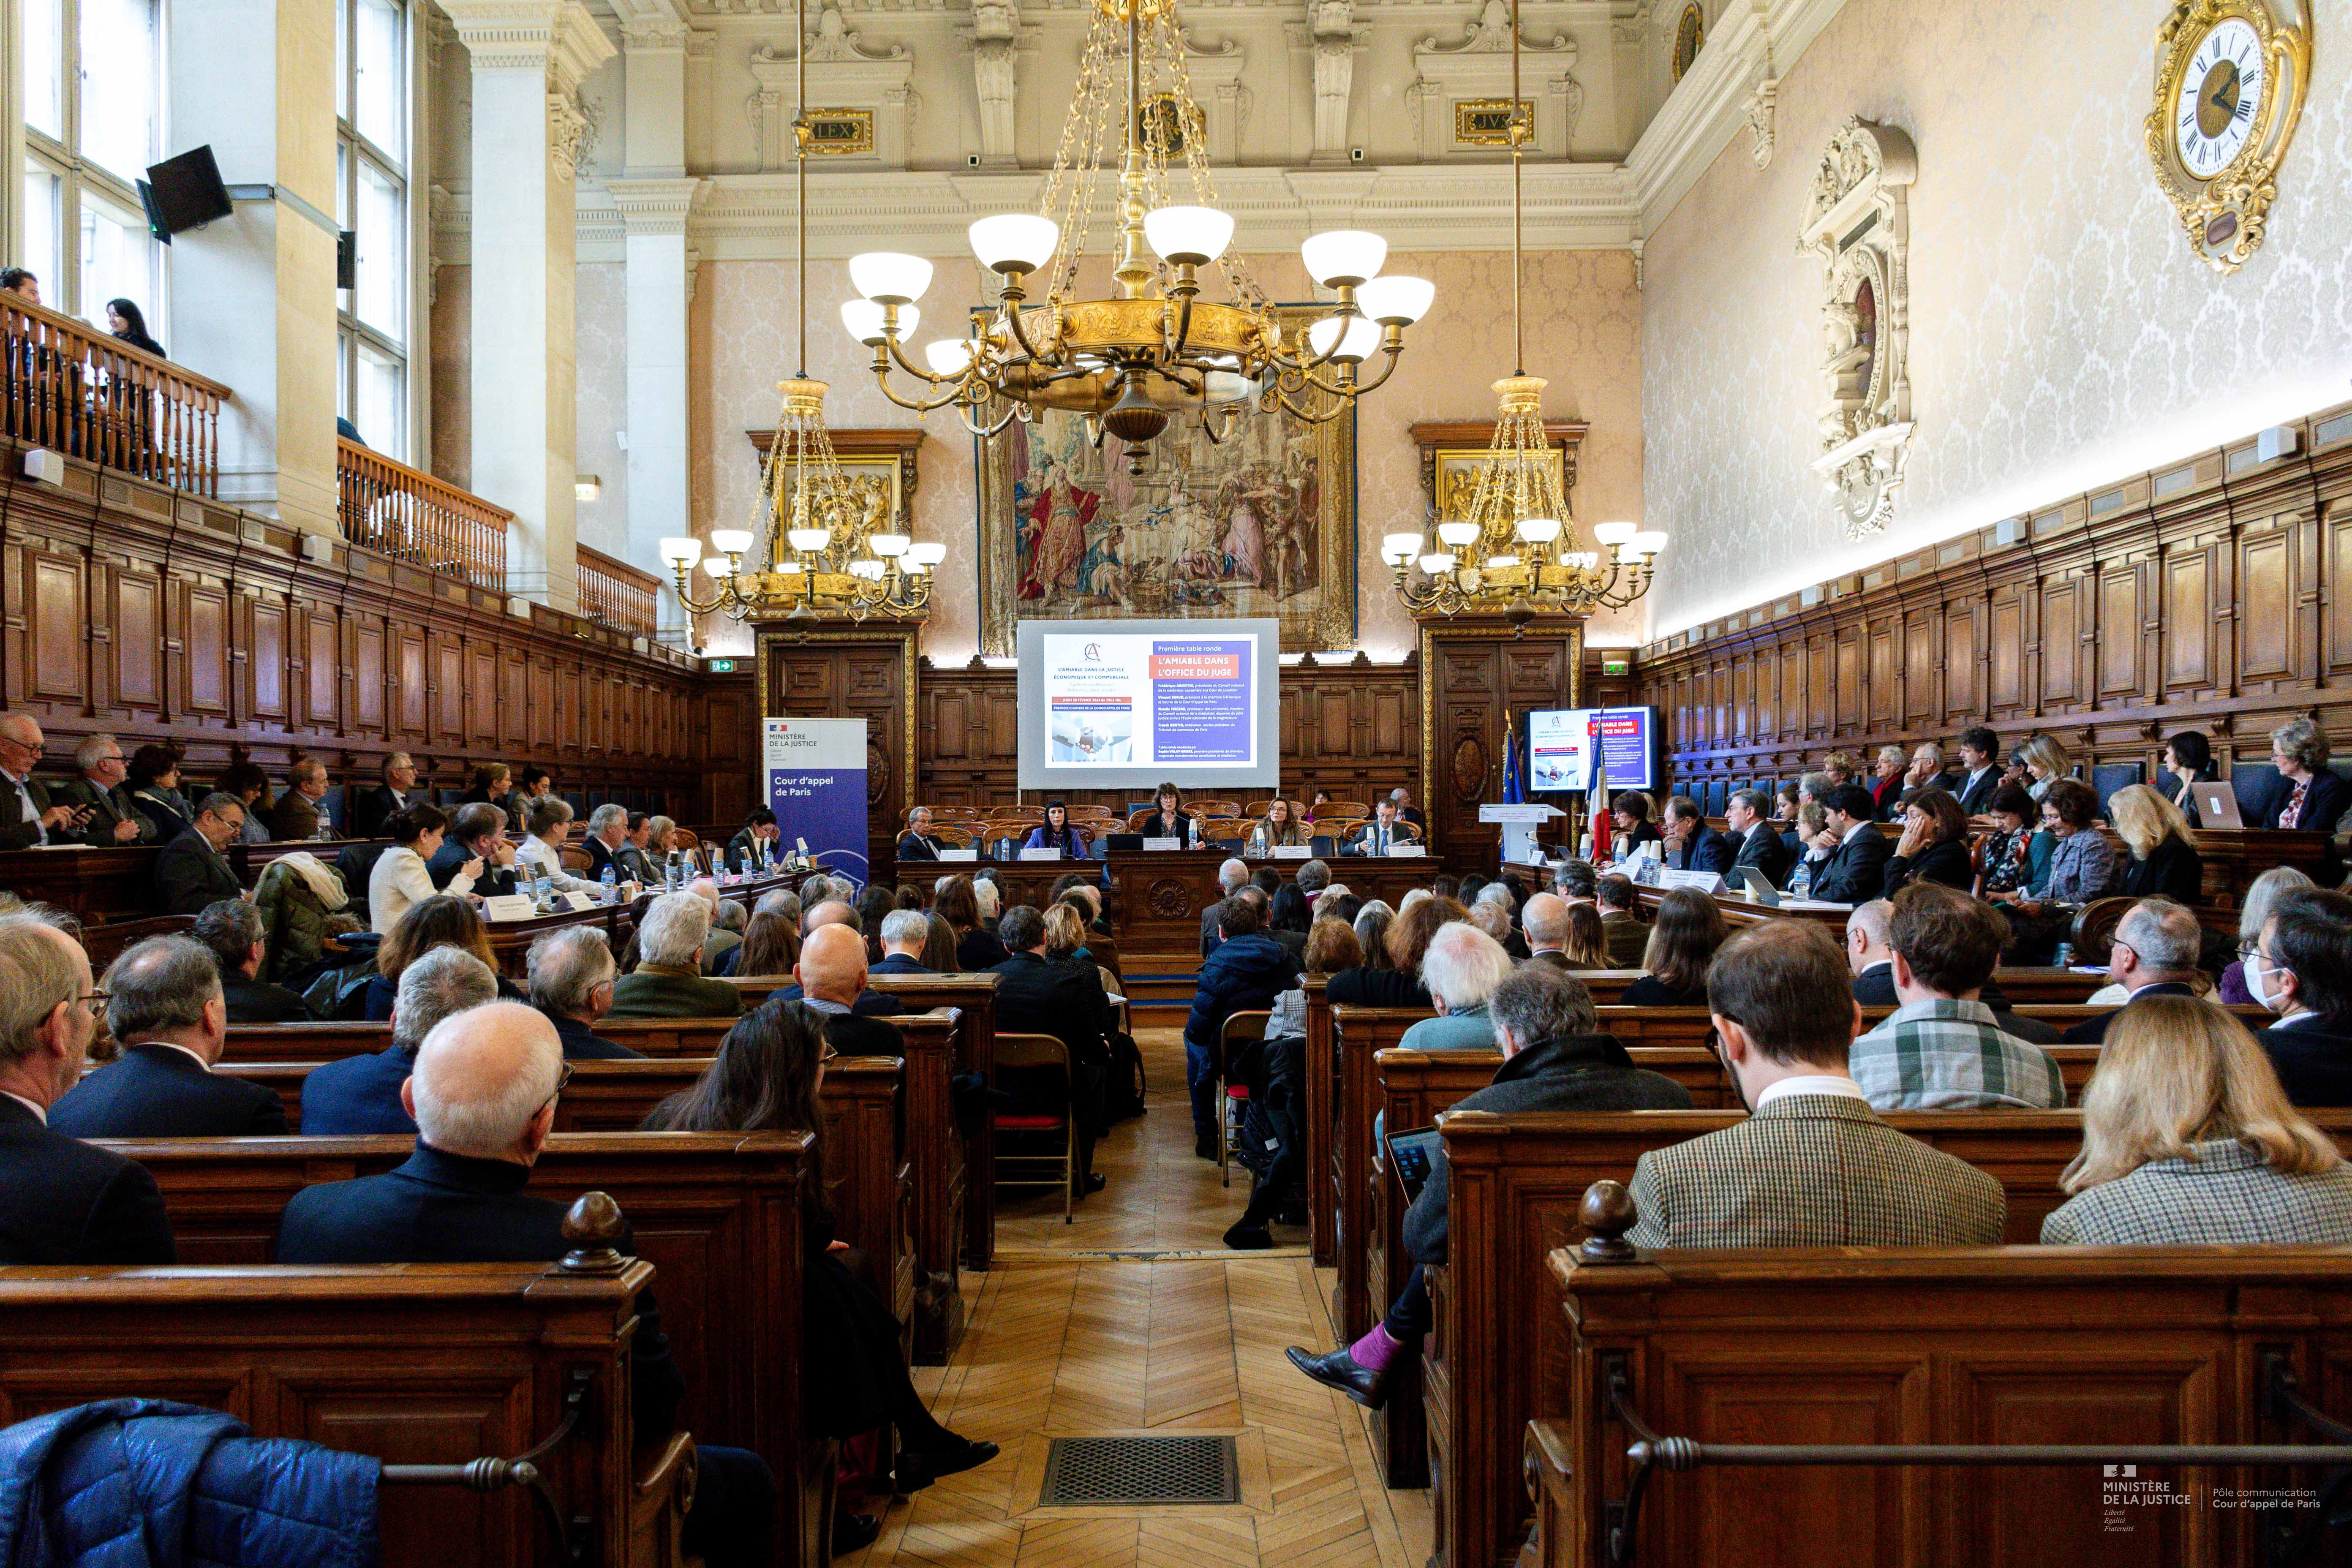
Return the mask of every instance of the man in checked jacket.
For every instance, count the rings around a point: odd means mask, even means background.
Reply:
[[[1630,1188],[1639,1219],[1628,1240],[1643,1248],[1800,1247],[1858,1245],[1996,1245],[2002,1239],[2006,1199],[1996,1179],[1887,1125],[1874,1113],[1848,1072],[1847,1053],[1862,1022],[1843,957],[1834,942],[1814,922],[1777,921],[1743,934],[1721,948],[1708,972],[1708,998],[1720,1051],[1751,1115],[1733,1127],[1639,1157]]]

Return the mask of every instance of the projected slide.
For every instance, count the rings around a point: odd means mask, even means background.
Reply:
[[[1595,754],[1604,759],[1606,783],[1611,789],[1652,788],[1653,710],[1645,708],[1544,710],[1529,713],[1528,722],[1528,787],[1532,791],[1578,791],[1590,788]]]
[[[1242,784],[1272,773],[1276,766],[1274,694],[1279,631],[1271,622],[1177,623],[1062,623],[1022,627],[1023,787],[1151,784],[1169,778],[1184,784]]]

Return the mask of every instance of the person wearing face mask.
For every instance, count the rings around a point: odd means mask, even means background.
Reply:
[[[2291,1102],[2299,1107],[2352,1106],[2352,896],[2319,889],[2297,889],[2279,895],[2256,944],[2244,962],[2245,983],[2254,1000],[2279,1016],[2280,1022],[2259,1035]]]

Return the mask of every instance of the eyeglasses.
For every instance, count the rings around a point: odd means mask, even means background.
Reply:
[[[839,1053],[827,1043],[821,1047],[820,1063],[830,1063],[837,1058]]]
[[[110,994],[105,990],[94,989],[90,992],[77,996],[74,1000],[88,1006],[92,1017],[102,1014],[106,1004],[110,1000]]]
[[[534,1114],[544,1111],[554,1105],[572,1079],[575,1069],[575,1064],[567,1060],[560,1064],[558,1079],[553,1091]]]

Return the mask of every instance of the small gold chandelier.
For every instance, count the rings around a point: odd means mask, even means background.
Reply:
[[[872,368],[887,397],[919,413],[952,405],[974,434],[990,435],[1049,407],[1080,414],[1095,443],[1107,433],[1129,445],[1132,465],[1174,418],[1194,418],[1213,442],[1231,435],[1247,402],[1315,424],[1336,418],[1392,374],[1406,329],[1428,311],[1434,286],[1421,278],[1380,276],[1388,247],[1380,235],[1346,229],[1311,236],[1300,248],[1308,276],[1337,296],[1328,314],[1288,335],[1239,257],[1227,255],[1235,220],[1218,207],[1202,143],[1206,121],[1192,94],[1175,0],[1097,0],[1076,93],[1038,213],[985,216],[970,226],[976,258],[1003,279],[1001,304],[976,315],[967,334],[927,343],[919,367],[905,353],[933,267],[923,258],[878,251],[852,258],[851,276],[862,297],[842,306],[845,327],[874,353]],[[1111,297],[1079,298],[1077,278],[1103,174],[1115,163],[1118,205]],[[1203,268],[1222,274],[1231,302],[1201,299]],[[1171,202],[1172,161],[1182,160],[1191,200]],[[920,383],[909,397],[892,386],[894,368]],[[1029,280],[1043,276],[1044,299],[1032,304]],[[1378,354],[1383,363],[1367,380],[1360,367]]]
[[[1492,384],[1500,411],[1466,517],[1436,522],[1437,549],[1430,550],[1422,531],[1385,533],[1381,555],[1393,567],[1395,593],[1414,616],[1499,611],[1521,630],[1540,613],[1583,615],[1627,606],[1645,595],[1666,535],[1629,522],[1601,522],[1591,531],[1607,552],[1556,549],[1572,520],[1540,408],[1547,380],[1526,373],[1522,301],[1523,155],[1532,131],[1528,105],[1519,93],[1520,37],[1518,0],[1513,0],[1510,22],[1513,111],[1508,134],[1512,160],[1515,372]]]
[[[932,569],[946,556],[944,544],[913,542],[887,513],[887,500],[860,496],[840,470],[824,417],[827,384],[809,377],[806,369],[806,171],[811,127],[805,112],[805,0],[800,0],[795,132],[797,170],[798,372],[776,385],[783,405],[766,458],[751,530],[712,530],[713,552],[699,563],[715,585],[707,599],[694,599],[688,586],[702,545],[691,537],[664,538],[658,549],[671,568],[678,599],[694,615],[721,610],[740,621],[782,614],[792,620],[830,616],[919,619],[927,616]],[[757,546],[765,557],[758,568],[746,572],[744,563]]]

